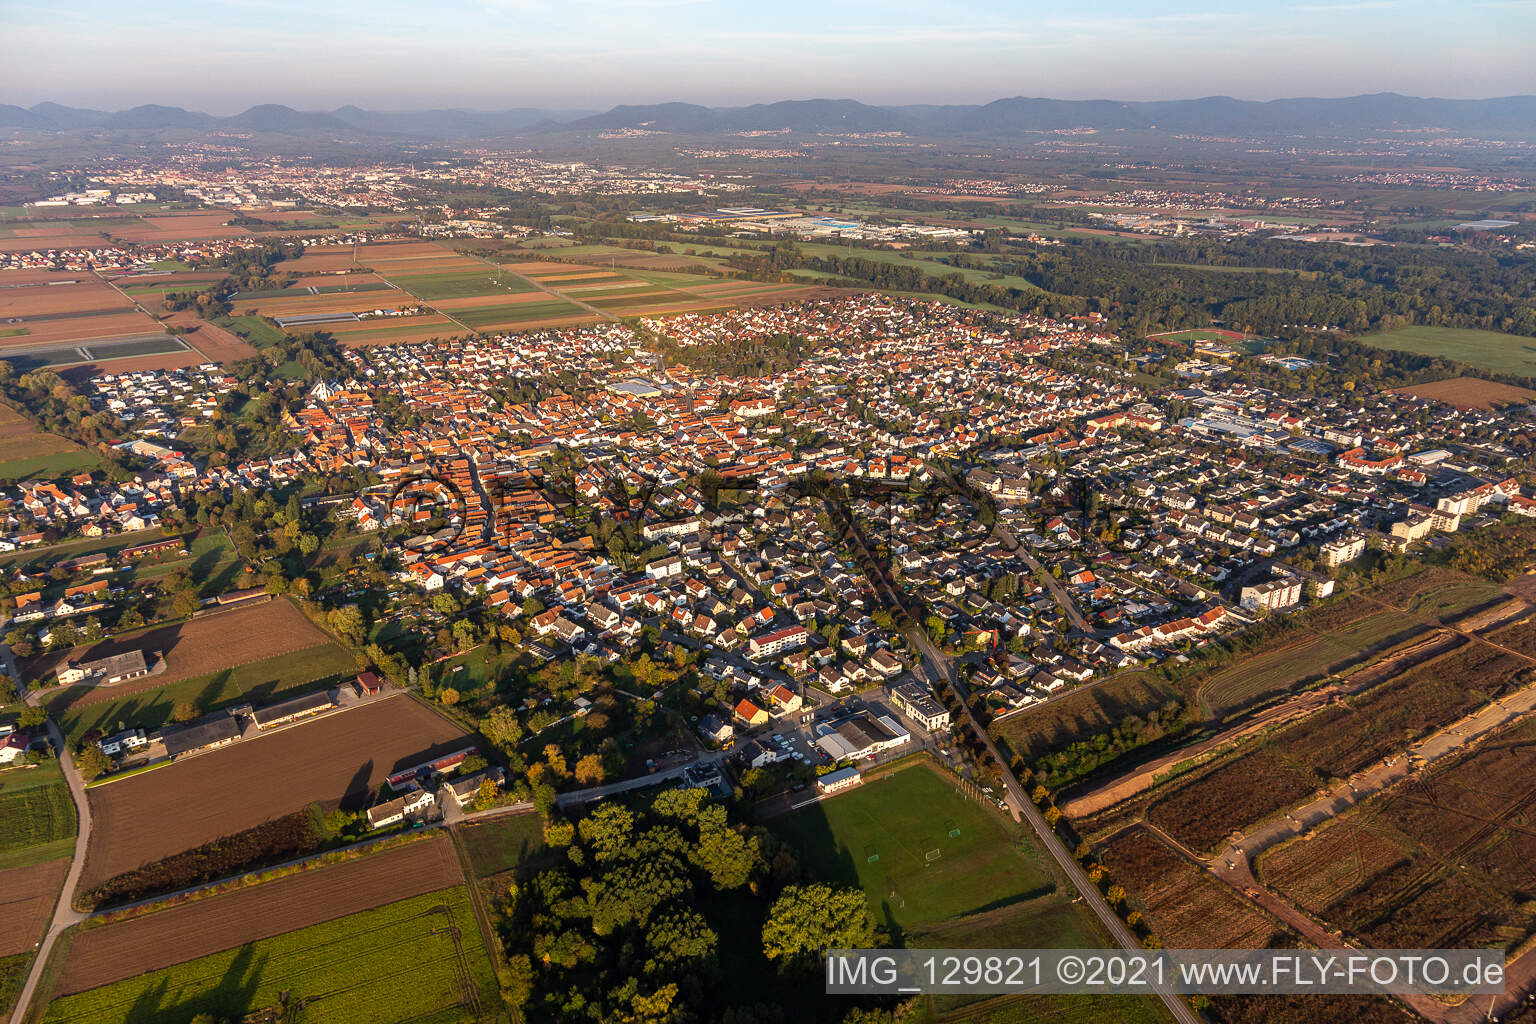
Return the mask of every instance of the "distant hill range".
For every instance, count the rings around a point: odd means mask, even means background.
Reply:
[[[216,117],[175,107],[148,105],[114,113],[42,103],[30,108],[0,104],[0,130],[168,132],[230,131],[298,135],[401,137],[435,140],[649,131],[710,137],[757,131],[895,133],[926,137],[1008,138],[1036,133],[1082,129],[1232,136],[1353,135],[1378,131],[1426,130],[1515,137],[1536,137],[1536,95],[1474,100],[1425,99],[1386,93],[1334,99],[1306,98],[1260,102],[1221,97],[1156,102],[1084,101],[1015,97],[980,105],[873,106],[853,100],[808,100],[719,108],[683,103],[617,106],[606,112],[517,108],[488,112],[457,109],[387,112],[347,106],[329,112],[306,112],[279,105],[260,105],[231,117]]]

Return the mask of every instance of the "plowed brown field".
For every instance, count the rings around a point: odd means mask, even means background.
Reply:
[[[470,744],[466,733],[428,708],[402,694],[264,736],[259,736],[140,775],[87,790],[94,825],[80,887],[85,891],[118,874],[317,803],[329,810],[343,804],[361,810],[390,774]]]
[[[40,938],[58,897],[59,889],[68,870],[69,858],[64,858],[31,866],[0,871],[0,913],[8,926],[0,932],[0,956],[9,956],[30,951]]]
[[[349,862],[310,871],[80,932],[73,944],[58,989],[59,996],[76,993],[253,942],[461,883],[463,878],[451,842],[446,837],[423,840]]]

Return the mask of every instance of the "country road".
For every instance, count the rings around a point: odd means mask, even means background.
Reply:
[[[65,746],[64,735],[50,719],[48,726],[50,739],[59,755],[60,765],[77,809],[78,828],[72,860],[47,931],[38,947],[10,1019],[10,1024],[22,1024],[56,940],[67,929],[83,921],[89,916],[74,909],[73,902],[85,861],[85,853],[90,839],[92,824],[84,783]]]

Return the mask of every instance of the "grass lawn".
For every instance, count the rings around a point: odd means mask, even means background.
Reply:
[[[130,575],[135,584],[152,584],[178,569],[185,570],[198,587],[198,597],[213,597],[233,589],[242,564],[225,531],[219,528],[203,529],[190,544],[187,557],[158,560],[151,556],[143,559],[133,566]]]
[[[1049,891],[1054,882],[1022,844],[1021,833],[995,812],[958,794],[947,780],[924,765],[913,765],[774,820],[770,826],[792,845],[815,877],[840,884],[857,884],[864,889],[877,922],[896,925],[904,932],[920,931],[960,916],[994,910]]]
[[[1361,336],[1356,339],[1364,344],[1386,349],[1447,358],[1490,371],[1507,373],[1536,378],[1536,339],[1482,330],[1421,326],[1412,326],[1388,332]]]
[[[493,972],[464,888],[457,886],[327,922],[51,1002],[43,1019],[48,1024],[130,1024],[151,1020],[167,1024],[186,1024],[197,1012],[237,1020],[249,1012],[276,1005],[285,991],[291,1001],[311,999],[302,1012],[304,1024],[430,1024],[495,1019],[494,1007],[500,1004]],[[480,1014],[463,1005],[463,975],[479,990]]]
[[[543,847],[543,820],[536,812],[496,818],[463,826],[460,830],[460,836],[476,877],[485,877],[514,868],[528,855]]]
[[[203,713],[232,704],[253,701],[264,703],[279,695],[314,691],[357,673],[356,658],[336,643],[327,643],[181,681],[150,691],[128,694],[118,699],[74,706],[63,713],[58,723],[71,744],[92,727],[107,732],[132,726],[153,730],[167,723],[177,702],[190,701]]]
[[[0,831],[0,869],[28,866],[69,855],[72,851],[76,827],[75,808],[57,762],[49,761],[34,768],[13,767],[0,772],[0,820],[6,824]]]

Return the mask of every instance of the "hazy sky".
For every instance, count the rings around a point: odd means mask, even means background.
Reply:
[[[225,115],[263,101],[316,110],[351,103],[383,110],[450,105],[487,109],[520,106],[605,108],[613,104],[682,100],[716,105],[820,97],[849,97],[873,103],[975,102],[1016,95],[1074,98],[1165,99],[1220,94],[1256,99],[1394,91],[1425,96],[1474,97],[1536,93],[1536,0],[1167,0],[1077,0],[1071,3],[991,0],[772,0],[139,0],[0,0],[0,102],[31,104],[45,100],[112,110],[154,101]]]

